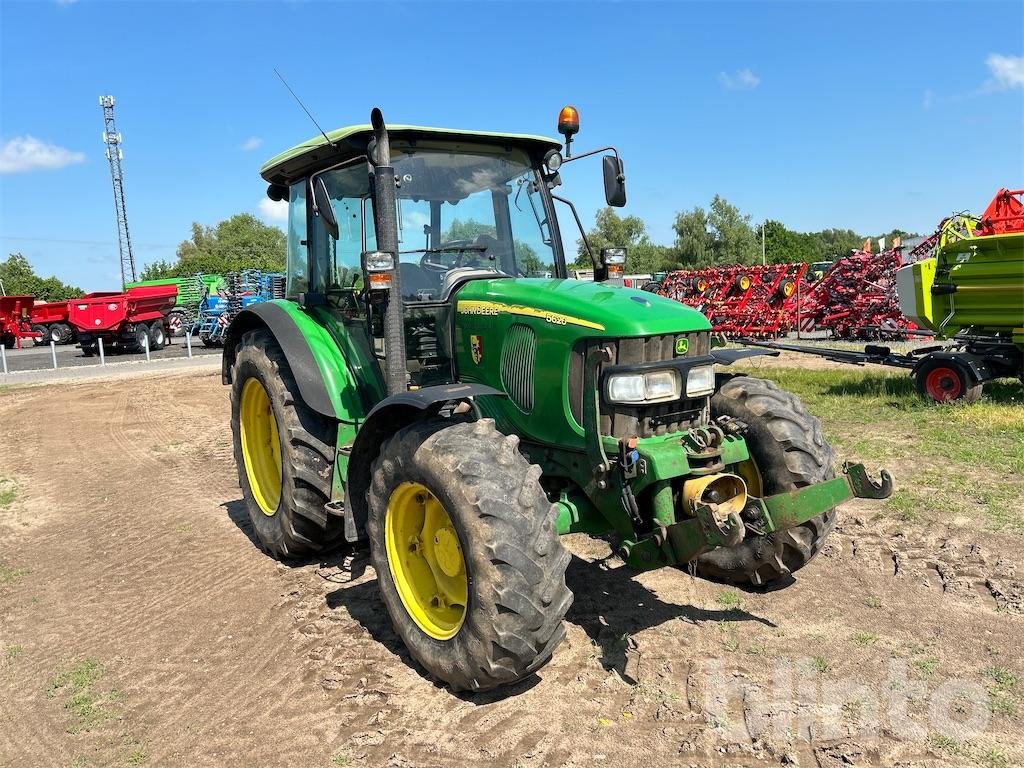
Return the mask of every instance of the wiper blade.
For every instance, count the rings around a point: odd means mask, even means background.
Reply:
[[[471,244],[462,246],[446,246],[435,248],[429,248],[405,250],[397,251],[400,255],[404,254],[421,253],[425,254],[438,253],[447,253],[469,251],[485,252],[489,247],[482,245]]]

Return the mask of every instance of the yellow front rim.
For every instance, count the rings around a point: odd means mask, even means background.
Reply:
[[[753,458],[748,458],[747,460],[731,466],[728,470],[738,475],[743,479],[747,487],[747,491],[749,495],[762,498],[764,494],[761,474],[757,465]]]
[[[390,571],[405,609],[422,631],[432,638],[445,641],[457,634],[465,619],[468,594],[468,580],[464,555],[458,535],[444,506],[424,485],[416,482],[403,482],[392,493],[388,502],[385,520],[385,545]]]
[[[239,420],[242,450],[246,473],[254,498],[263,513],[272,517],[276,512],[280,501],[282,482],[282,464],[281,449],[277,424],[268,393],[262,383],[257,378],[250,378],[244,384],[241,395]]]

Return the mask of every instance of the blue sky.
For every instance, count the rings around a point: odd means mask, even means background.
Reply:
[[[941,216],[966,208],[981,210],[999,186],[1024,187],[1024,3],[773,3],[431,3],[14,1],[0,0],[0,255],[21,250],[40,271],[93,290],[119,284],[115,223],[98,96],[114,94],[123,143],[128,215],[138,263],[171,257],[193,221],[209,224],[246,210],[275,223],[257,169],[266,158],[316,132],[272,72],[278,67],[326,129],[366,121],[371,106],[380,106],[389,121],[555,135],[557,110],[568,102],[581,110],[580,150],[613,142],[625,159],[631,213],[643,216],[655,241],[671,242],[673,216],[720,193],[756,219],[775,218],[800,231],[840,226],[873,233],[897,227],[929,232]],[[602,202],[599,162],[567,166],[564,186],[588,223]]]

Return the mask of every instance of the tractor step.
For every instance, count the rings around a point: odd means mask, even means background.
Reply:
[[[327,502],[324,506],[324,511],[329,516],[341,519],[345,518],[345,505],[344,500],[334,500]]]

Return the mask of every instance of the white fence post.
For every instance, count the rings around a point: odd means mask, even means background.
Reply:
[[[192,334],[190,329],[186,335],[187,351],[187,355],[190,360],[193,357],[191,341]]]
[[[150,352],[150,348],[149,335],[148,330],[144,338],[144,343],[147,362],[151,362]]]
[[[102,336],[97,337],[98,349],[100,358],[100,362],[101,366],[105,366],[105,353],[104,344]]]
[[[56,346],[55,342],[51,340],[50,344],[51,350],[53,369],[57,369],[58,365],[57,364]]]
[[[0,344],[0,359],[2,359],[3,374],[8,374],[8,368],[6,354],[6,348],[4,344]]]

